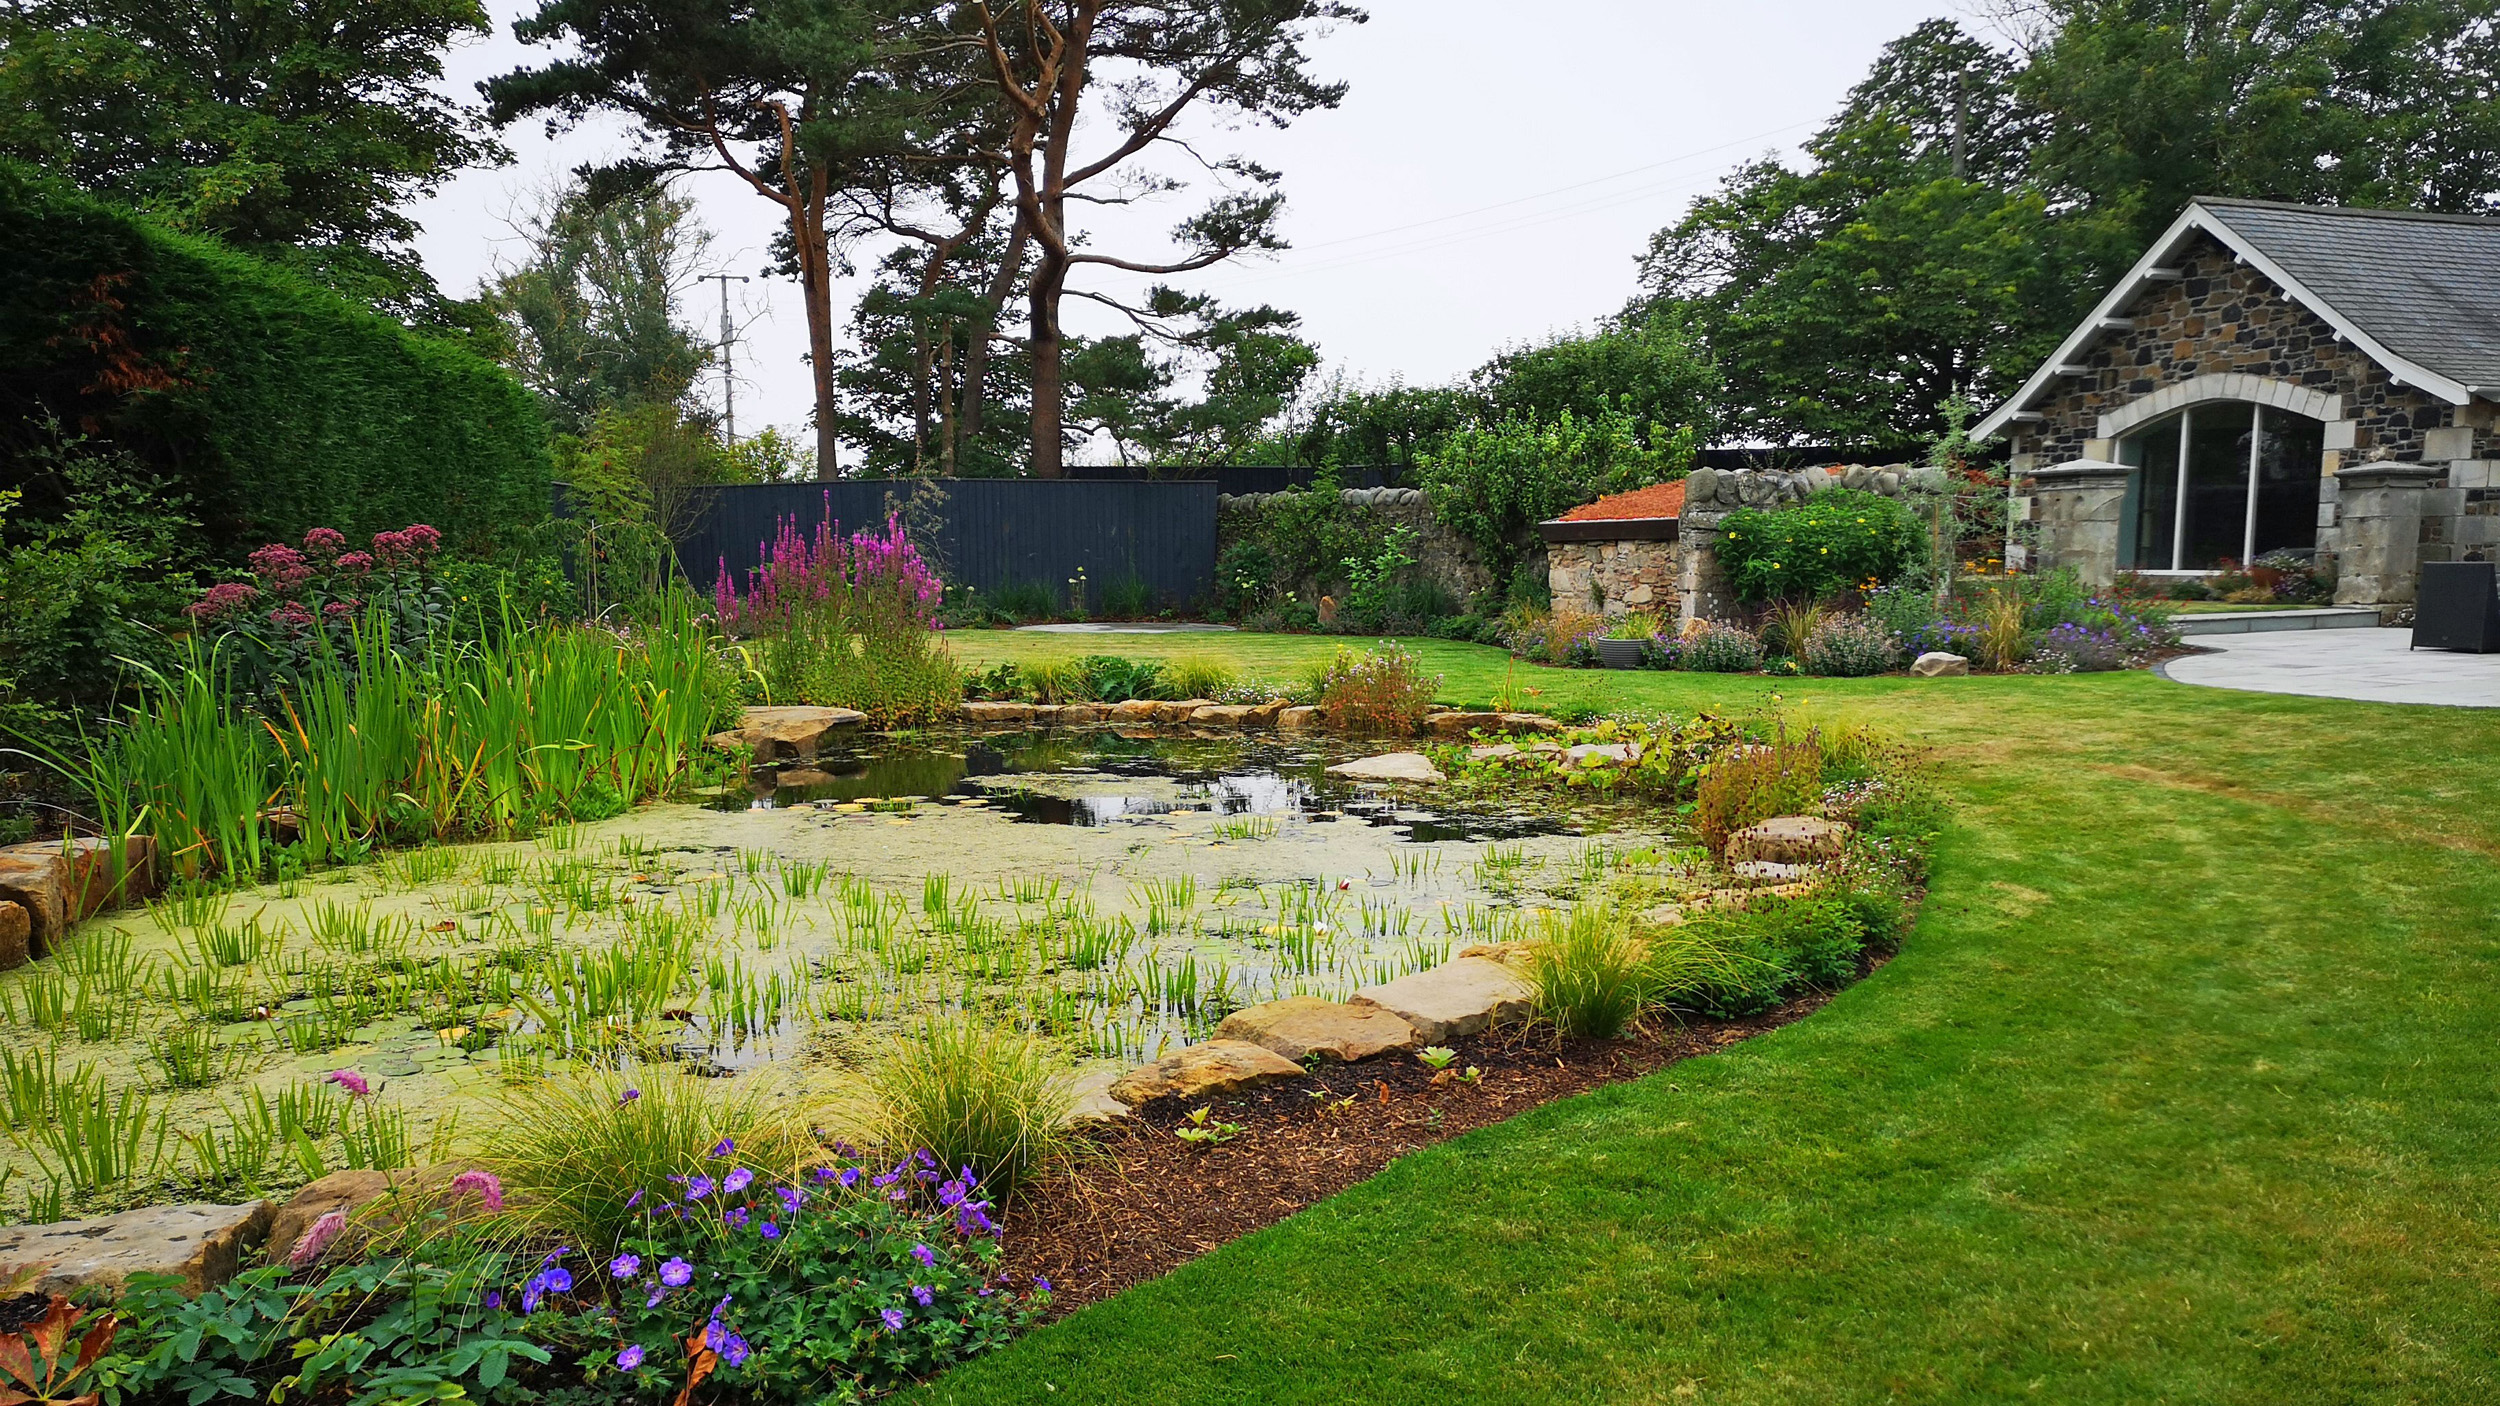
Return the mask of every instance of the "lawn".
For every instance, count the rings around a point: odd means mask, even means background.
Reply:
[[[1960,813],[1937,853],[1929,900],[1898,958],[1806,1022],[1646,1080],[1559,1103],[1405,1159],[1369,1183],[942,1378],[917,1399],[944,1402],[1740,1401],[2350,1402],[2500,1400],[2500,982],[2500,714],[2222,693],[2139,673],[2051,678],[1831,681],[1519,669],[1509,682],[1543,701],[1683,711],[1783,703],[1881,723],[1934,744]],[[1077,639],[967,632],[952,642],[969,663],[1061,652],[1230,652],[1248,671],[1280,674],[1334,642],[1282,637]],[[1417,641],[1450,701],[1483,702],[1503,690],[1510,667],[1496,650]]]

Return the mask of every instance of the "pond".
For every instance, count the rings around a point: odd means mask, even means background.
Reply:
[[[282,1135],[268,1148],[199,1145],[270,1120],[254,1110],[338,1068],[365,1074],[406,1119],[412,1154],[490,1119],[497,1090],[571,1061],[673,1060],[722,1077],[756,1078],[811,1104],[837,1092],[868,1044],[930,1010],[961,1007],[1052,1034],[1079,1064],[1124,1067],[1205,1036],[1230,1009],[1295,993],[1332,998],[1442,962],[1464,946],[1518,937],[1536,916],[1630,868],[1672,866],[1663,816],[1568,814],[1519,799],[1467,809],[1330,777],[1327,766],[1368,750],[1339,741],[1160,737],[1104,733],[870,735],[810,766],[758,771],[723,794],[512,842],[429,848],[236,895],[171,901],[89,922],[60,955],[0,978],[15,1043],[55,1042],[59,1078],[84,1065],[110,1089],[139,1088],[173,1133],[167,1155],[193,1172],[288,1155]]]

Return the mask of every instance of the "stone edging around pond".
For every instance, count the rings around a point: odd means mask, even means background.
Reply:
[[[972,701],[962,704],[958,717],[971,724],[1051,727],[1114,724],[1178,724],[1246,730],[1273,728],[1285,731],[1309,731],[1323,727],[1320,708],[1279,699],[1256,705],[1221,704],[1207,698],[1172,701],[1138,699],[1115,703],[1036,704],[1011,701]],[[1565,729],[1563,722],[1537,713],[1441,710],[1425,715],[1420,730],[1438,737],[1461,738],[1478,731],[1551,733]]]

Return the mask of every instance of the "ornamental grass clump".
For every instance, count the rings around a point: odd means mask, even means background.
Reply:
[[[1535,991],[1537,1016],[1565,1037],[1614,1038],[1649,1013],[1692,1004],[1708,992],[1746,979],[1752,958],[1735,953],[1717,930],[1679,925],[1640,925],[1636,931],[1619,904],[1582,903],[1563,915],[1546,914],[1529,958],[1529,979]]]
[[[1074,1100],[1066,1068],[1049,1042],[1005,1024],[955,1014],[928,1017],[910,1034],[893,1041],[864,1071],[865,1100],[854,1119],[877,1145],[890,1149],[924,1149],[948,1166],[973,1165],[995,1188],[1011,1190],[1066,1148],[1064,1123]]]
[[[1323,718],[1331,727],[1352,732],[1405,735],[1419,728],[1441,683],[1441,675],[1424,676],[1414,653],[1385,642],[1382,647],[1366,654],[1340,648],[1316,679],[1316,699]]]
[[[548,1078],[507,1093],[483,1159],[511,1204],[496,1226],[501,1235],[551,1238],[578,1245],[608,1245],[635,1223],[639,1201],[653,1188],[702,1176],[716,1180],[732,1169],[788,1177],[813,1158],[816,1144],[799,1118],[775,1105],[756,1080],[706,1080],[673,1067],[625,1065],[615,1069],[585,1071]],[[714,1150],[726,1142],[736,1150],[728,1166]]]
[[[1221,660],[1209,657],[1184,657],[1167,661],[1162,671],[1159,695],[1174,701],[1200,698],[1214,698],[1233,688],[1239,679],[1235,670]]]

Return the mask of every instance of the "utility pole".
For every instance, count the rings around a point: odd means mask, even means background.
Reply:
[[[732,280],[744,283],[751,281],[747,276],[713,274],[701,276],[706,281],[718,281],[720,285],[721,307],[718,348],[720,357],[724,396],[724,422],[727,442],[735,444],[734,391],[731,362],[731,347],[735,339],[734,327],[729,311],[727,283]]]
[[[1955,73],[1955,102],[1951,152],[1953,176],[1958,180],[1967,179],[1967,87],[1968,71],[1967,67]]]

